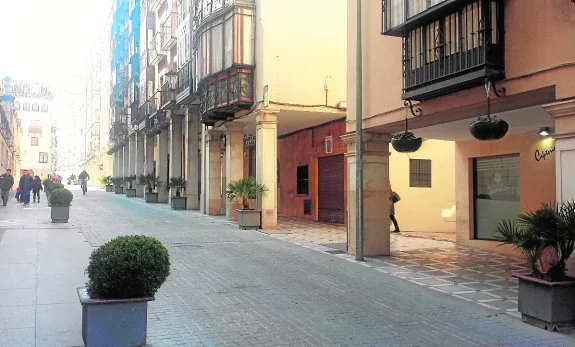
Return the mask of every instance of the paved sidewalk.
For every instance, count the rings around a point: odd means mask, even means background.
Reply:
[[[15,247],[12,256],[2,262],[2,279],[10,278],[12,289],[37,298],[22,303],[31,313],[25,327],[12,321],[16,310],[4,302],[0,308],[0,322],[12,325],[0,328],[0,346],[80,346],[80,307],[73,288],[85,281],[83,271],[91,248],[81,237],[95,247],[118,235],[143,234],[156,237],[165,244],[171,255],[171,275],[150,305],[148,320],[148,346],[473,346],[575,346],[573,333],[552,333],[521,323],[519,319],[408,281],[380,270],[390,258],[377,259],[361,264],[346,260],[346,255],[321,252],[257,232],[240,230],[230,222],[189,211],[172,211],[165,205],[146,204],[141,200],[90,190],[87,196],[75,195],[70,224],[53,226],[49,222],[48,209],[35,207],[27,210],[15,205],[0,211],[2,219],[10,214],[10,219],[0,227],[4,230],[11,230],[8,238],[5,231],[0,243],[0,255]],[[25,272],[17,269],[28,247],[33,249],[27,261],[31,270],[29,283],[18,283]],[[42,304],[39,293],[46,289],[51,301]],[[52,296],[61,287],[61,299]],[[40,281],[43,276],[51,278],[51,282]],[[406,268],[411,264],[394,264]],[[16,232],[27,227],[30,231]]]
[[[82,340],[79,332],[81,328],[81,312],[75,288],[85,282],[84,271],[91,248],[82,235],[75,223],[61,224],[52,224],[50,218],[50,209],[43,198],[40,204],[31,203],[30,207],[26,208],[11,199],[7,207],[0,207],[0,346],[12,347],[29,346],[82,346]]]

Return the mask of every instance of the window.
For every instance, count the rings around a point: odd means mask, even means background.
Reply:
[[[39,155],[39,163],[48,163],[49,158],[48,157],[48,153],[44,152],[40,152]]]
[[[223,29],[223,25],[219,24],[211,28],[211,54],[212,58],[211,73],[215,73],[222,70],[223,59],[222,54],[223,56],[223,45],[222,41]]]
[[[229,17],[231,18],[226,19],[224,23],[224,68],[231,67],[233,62],[233,17]]]
[[[305,166],[301,166],[297,167],[297,194],[300,195],[306,195],[309,193],[308,176],[309,178],[308,171],[308,167],[307,165]]]
[[[509,155],[509,156],[478,158],[474,159],[474,230],[476,239],[480,239],[493,240],[497,236],[496,229],[501,220],[515,218],[520,212],[520,166],[519,155]]]
[[[35,112],[39,112],[40,108],[39,109],[39,104],[37,103],[33,103],[32,106],[32,111]]]
[[[41,106],[41,112],[48,112],[48,104],[44,103]]]
[[[23,111],[30,111],[30,103],[28,102],[24,102],[23,105]]]
[[[416,187],[431,188],[431,160],[421,159],[410,159],[410,187]]]
[[[31,146],[38,146],[39,138],[37,137],[31,137]]]

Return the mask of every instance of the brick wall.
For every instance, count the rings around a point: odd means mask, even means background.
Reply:
[[[338,120],[313,128],[305,129],[285,136],[278,139],[278,150],[279,180],[278,184],[279,192],[278,211],[279,215],[296,217],[311,220],[317,220],[318,198],[318,179],[317,175],[318,169],[318,158],[332,155],[345,154],[346,147],[339,137],[346,133],[345,120]],[[297,166],[309,165],[309,195],[297,195]],[[325,141],[327,136],[332,136],[333,150],[330,154],[326,154]],[[304,215],[303,203],[307,199],[311,200],[311,215]],[[347,185],[347,165],[345,167],[343,174],[345,190]],[[348,195],[344,193],[344,200]],[[347,213],[343,214],[347,217]]]

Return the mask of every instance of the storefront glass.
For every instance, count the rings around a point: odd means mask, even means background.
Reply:
[[[510,156],[479,158],[474,159],[474,177],[475,221],[475,238],[480,239],[491,240],[495,239],[497,226],[501,220],[509,218],[515,218],[520,212],[520,191],[519,182],[520,174],[519,155],[510,155]]]

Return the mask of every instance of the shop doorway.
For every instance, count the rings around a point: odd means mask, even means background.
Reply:
[[[318,163],[318,220],[322,222],[344,224],[345,205],[344,196],[344,155],[336,155],[319,158]]]
[[[490,240],[494,240],[497,234],[496,230],[498,225],[502,220],[515,218],[520,212],[520,169],[519,154],[494,157],[479,158],[475,158],[473,167],[474,175],[474,222],[475,239]]]

